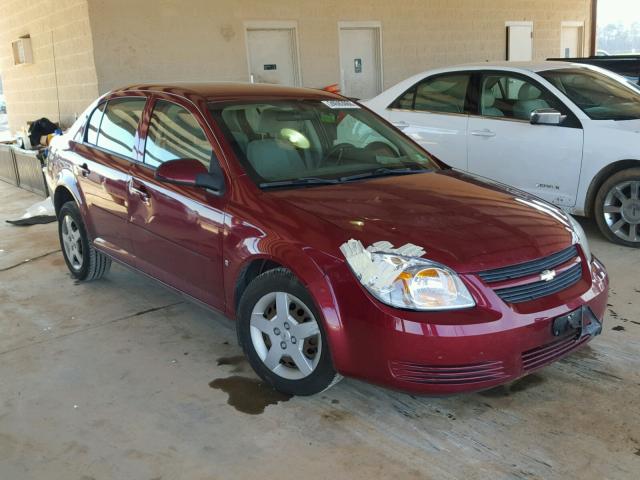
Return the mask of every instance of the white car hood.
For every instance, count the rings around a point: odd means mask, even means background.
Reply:
[[[634,120],[629,120],[611,121],[611,128],[628,131],[640,134],[640,119],[636,119]]]

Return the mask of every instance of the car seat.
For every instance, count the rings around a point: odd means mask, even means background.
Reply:
[[[495,106],[496,97],[494,93],[489,89],[485,89],[482,95],[481,102],[481,115],[487,116],[498,117],[504,117],[504,112],[496,107]]]
[[[549,108],[549,104],[544,99],[540,98],[542,91],[538,88],[528,83],[524,83],[521,87],[518,93],[518,100],[514,105],[513,111],[515,118],[529,121],[532,112],[538,109]]]
[[[287,123],[279,120],[278,116],[282,111],[278,109],[268,109],[261,112],[259,120],[257,133],[261,134],[264,138],[249,142],[247,149],[247,159],[256,172],[266,180],[273,180],[294,178],[306,170],[304,161],[292,144],[280,138],[280,133],[282,129],[287,127]]]

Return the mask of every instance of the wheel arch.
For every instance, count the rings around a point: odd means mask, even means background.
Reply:
[[[607,165],[596,174],[592,180],[587,191],[585,206],[585,216],[592,217],[595,209],[595,200],[599,190],[605,181],[611,176],[621,171],[632,168],[640,167],[640,159],[627,159],[625,160],[620,160]]]
[[[333,286],[325,272],[326,269],[338,261],[329,255],[310,249],[300,250],[288,248],[281,250],[279,255],[263,252],[246,258],[240,264],[226,284],[233,287],[227,292],[231,294],[227,299],[227,316],[236,319],[242,294],[252,280],[262,273],[277,268],[283,268],[291,271],[308,291],[321,315],[321,320],[328,336],[328,342],[334,365],[338,366],[344,364],[346,351],[345,346],[346,339]]]
[[[248,260],[240,269],[235,281],[233,297],[233,304],[234,312],[237,312],[242,295],[250,283],[258,276],[270,270],[278,268],[288,268],[278,262],[268,257],[256,257]]]
[[[76,198],[71,191],[67,186],[61,185],[56,188],[54,193],[53,200],[55,211],[56,217],[58,216],[61,208],[66,202],[71,201],[78,203]]]

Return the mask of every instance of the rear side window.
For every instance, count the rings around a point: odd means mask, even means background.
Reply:
[[[410,109],[417,111],[439,112],[446,113],[465,113],[465,104],[470,78],[470,74],[466,73],[452,73],[454,74],[440,75],[423,80],[407,91],[392,104],[392,108]]]
[[[97,142],[98,133],[102,119],[104,110],[106,103],[102,103],[94,110],[87,126],[86,142],[96,146]]]
[[[146,99],[142,98],[123,98],[108,101],[100,126],[96,145],[109,151],[135,160],[134,146],[135,136],[145,104]]]
[[[182,106],[166,101],[160,100],[155,104],[149,126],[145,148],[145,155],[144,162],[149,165],[155,167],[166,161],[177,159],[197,159],[209,168],[212,155],[211,145],[195,117]]]

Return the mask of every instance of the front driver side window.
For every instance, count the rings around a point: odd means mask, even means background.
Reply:
[[[538,109],[545,109],[552,108],[565,113],[561,103],[548,91],[541,86],[518,76],[497,73],[484,75],[481,83],[480,112],[483,116],[504,118],[529,121],[532,112]]]
[[[166,161],[178,159],[197,159],[209,168],[212,155],[212,148],[210,143],[195,117],[183,107],[168,101],[158,100],[155,104],[149,126],[145,148],[144,163],[155,167]]]

